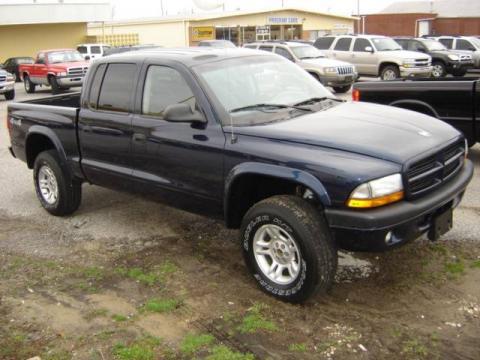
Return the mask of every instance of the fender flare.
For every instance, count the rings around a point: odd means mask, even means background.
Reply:
[[[305,171],[293,168],[283,166],[254,162],[245,162],[236,166],[230,171],[225,180],[224,199],[224,215],[227,222],[229,218],[230,199],[232,186],[238,178],[246,174],[267,176],[291,181],[307,187],[315,194],[323,206],[327,207],[331,205],[331,201],[326,189],[320,181],[313,175]]]
[[[433,116],[437,118],[437,119],[441,119],[440,118],[436,110],[430,105],[429,104],[419,100],[411,99],[404,99],[400,100],[397,100],[389,104],[391,106],[399,107],[403,108],[402,105],[413,105],[423,107],[429,110]]]
[[[28,144],[29,140],[32,135],[40,135],[44,136],[50,140],[54,146],[57,151],[61,161],[61,165],[66,166],[67,164],[67,159],[65,151],[62,144],[60,140],[53,130],[49,128],[42,126],[38,125],[34,125],[29,128],[26,136],[25,143],[25,157],[27,160]],[[33,163],[32,166],[33,168]]]

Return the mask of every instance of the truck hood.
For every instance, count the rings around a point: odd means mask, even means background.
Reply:
[[[389,56],[390,58],[401,59],[424,59],[426,60],[430,58],[430,56],[419,52],[408,51],[404,50],[397,50],[393,51],[385,51],[379,52],[384,56]]]
[[[65,69],[83,67],[89,67],[90,63],[85,61],[80,61],[76,62],[60,63],[51,64],[50,67],[52,68]]]
[[[239,135],[262,137],[282,141],[326,147],[356,153],[386,160],[401,164],[414,157],[434,148],[443,146],[446,142],[460,136],[459,132],[449,125],[435,118],[415,112],[388,106],[367,103],[347,102],[333,107],[327,110],[301,116],[288,120],[262,125],[235,127],[234,132]]]
[[[324,58],[319,58],[315,59],[307,59],[301,60],[300,64],[304,67],[316,67],[321,68],[328,67],[349,66],[353,66],[352,64],[342,61],[332,59]]]

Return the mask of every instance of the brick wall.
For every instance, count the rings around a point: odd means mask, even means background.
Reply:
[[[417,13],[413,14],[381,14],[367,15],[365,18],[365,33],[370,34],[374,34],[390,36],[415,36],[415,26],[416,20],[435,17],[435,14],[425,13]],[[356,33],[361,33],[361,20],[360,23],[360,29],[358,29],[358,22],[356,22],[355,29]]]
[[[434,32],[435,34],[456,35],[480,35],[480,18],[439,18],[434,21],[433,26]]]

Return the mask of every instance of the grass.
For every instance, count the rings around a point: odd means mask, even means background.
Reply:
[[[292,352],[298,352],[302,353],[307,351],[307,345],[304,343],[293,343],[289,345],[288,349]]]
[[[405,355],[410,358],[410,357],[417,358],[426,358],[429,354],[427,347],[421,342],[417,339],[411,339],[403,342],[401,354]]]
[[[474,261],[471,265],[472,268],[479,268],[480,270],[480,260],[475,260],[477,261]]]
[[[151,299],[145,304],[144,309],[147,311],[153,312],[160,313],[170,312],[176,309],[181,305],[180,301],[179,301],[175,299]]]
[[[246,354],[238,352],[233,351],[229,348],[228,347],[223,345],[218,345],[220,346],[215,346],[211,351],[210,355],[206,357],[206,360],[253,360],[255,359],[253,355],[251,354]]]
[[[145,272],[140,268],[137,267],[128,269],[129,268],[121,267],[116,269],[116,272],[121,275],[132,279],[149,286],[152,286],[159,282],[159,276],[153,272]]]
[[[117,322],[123,322],[128,320],[128,317],[125,316],[120,314],[114,314],[113,316],[112,314],[112,319]]]
[[[136,341],[132,344],[128,346],[123,344],[117,344],[113,349],[113,354],[115,359],[122,360],[154,360],[157,353],[158,347],[161,343],[158,338],[151,337],[147,337]]]
[[[449,274],[455,276],[463,274],[465,271],[465,267],[463,262],[461,261],[457,261],[455,262],[446,263],[445,266],[445,271]]]
[[[202,334],[198,335],[194,334],[188,334],[183,340],[180,346],[180,350],[183,354],[188,355],[192,355],[198,351],[198,350],[203,349],[207,347],[212,344],[215,339],[212,335],[208,334]]]
[[[244,317],[242,322],[237,328],[242,334],[248,333],[252,334],[257,332],[261,330],[268,331],[274,331],[278,330],[277,325],[272,321],[267,319],[263,312],[268,308],[265,304],[256,303],[248,312],[246,316]]]
[[[82,273],[85,278],[97,281],[100,281],[104,279],[104,270],[98,267],[88,267],[84,269],[83,269]]]
[[[103,317],[107,316],[108,312],[108,310],[106,309],[94,309],[86,314],[84,317],[87,320],[91,320],[98,317]]]

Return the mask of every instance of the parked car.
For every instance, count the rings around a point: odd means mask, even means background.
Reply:
[[[234,48],[236,47],[234,43],[228,40],[203,40],[198,43],[198,46],[202,47],[206,47],[225,48]]]
[[[462,132],[471,147],[480,140],[480,133],[479,129],[480,119],[480,81],[461,78],[454,79],[448,78],[439,80],[416,80],[385,82],[366,82],[356,84],[352,94],[354,100],[394,106],[422,113],[444,121]],[[408,122],[415,126],[409,115]]]
[[[0,94],[3,94],[6,100],[13,100],[15,97],[15,90],[14,88],[15,82],[13,74],[10,73],[2,69],[0,69]]]
[[[20,64],[32,64],[34,63],[34,59],[30,57],[13,57],[15,58],[11,58],[7,59],[1,67],[6,71],[13,75],[16,82],[17,82],[21,81],[18,69]]]
[[[366,76],[378,76],[383,80],[393,80],[398,78],[417,77],[430,77],[432,72],[431,59],[429,55],[421,53],[403,50],[393,39],[384,36],[372,35],[343,35],[339,36],[325,36],[316,40],[314,46],[325,52],[328,57],[348,62],[355,65],[359,74]]]
[[[480,39],[472,36],[439,36],[434,38],[443,44],[446,48],[454,50],[458,50],[467,51],[471,52],[474,63],[474,68],[480,68]]]
[[[151,44],[147,44],[145,45],[141,45],[125,46],[113,47],[109,49],[105,50],[104,56],[108,56],[121,53],[143,50],[157,48],[161,46]]]
[[[93,62],[81,94],[69,94],[8,105],[7,122],[12,146],[11,153],[33,169],[34,186],[40,203],[49,213],[59,216],[71,214],[80,206],[83,182],[108,187],[143,192],[175,206],[224,219],[228,228],[240,228],[240,241],[248,267],[257,283],[265,292],[285,301],[301,302],[316,292],[325,293],[333,283],[337,265],[337,247],[360,250],[386,250],[402,245],[427,232],[433,241],[452,228],[452,210],[458,205],[473,174],[473,165],[465,156],[466,149],[464,136],[450,125],[425,115],[392,107],[339,100],[304,70],[283,58],[269,53],[242,49],[194,49],[155,50],[105,57]],[[428,165],[433,161],[439,172],[432,172]]]
[[[100,44],[94,43],[96,44],[81,44],[77,45],[77,51],[83,56],[85,60],[91,60],[102,57],[104,56],[105,52],[111,48],[111,46],[106,44]]]
[[[56,94],[63,90],[73,87],[81,86],[89,65],[78,51],[71,49],[59,49],[55,50],[43,50],[38,53],[34,64],[23,64],[19,66],[19,72],[24,83],[24,86],[27,93],[34,93],[37,85],[45,85],[51,87],[52,94]]]
[[[432,77],[439,78],[446,76],[447,74],[451,74],[455,76],[463,76],[466,74],[467,70],[473,67],[473,62],[471,53],[466,51],[456,51],[447,49],[443,44],[433,39],[400,37],[395,37],[394,40],[405,50],[420,52],[430,55],[432,58]]]
[[[304,69],[324,85],[333,87],[336,93],[344,93],[350,90],[352,83],[354,83],[358,76],[355,66],[346,62],[329,59],[320,51],[311,45],[302,43],[292,42],[285,42],[257,42],[244,45],[244,48],[257,49],[275,53],[295,63]]]

